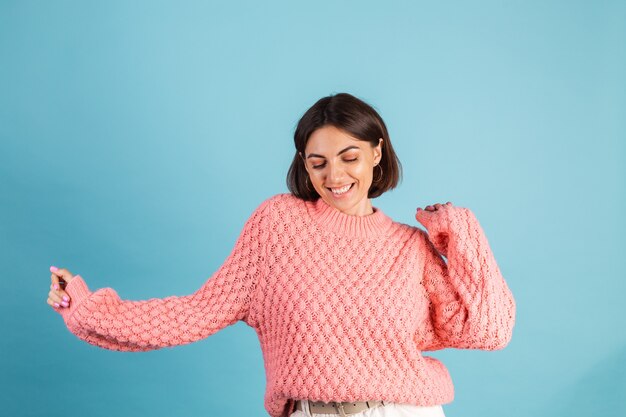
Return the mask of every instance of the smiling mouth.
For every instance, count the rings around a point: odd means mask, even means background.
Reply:
[[[325,187],[329,190],[335,195],[340,195],[344,194],[350,190],[353,187],[354,183],[341,187],[337,188],[333,188]]]

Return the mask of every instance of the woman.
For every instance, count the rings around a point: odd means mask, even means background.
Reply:
[[[241,319],[257,332],[263,353],[267,380],[265,408],[272,417],[326,415],[443,417],[442,404],[453,401],[453,386],[445,365],[421,352],[449,348],[494,350],[503,348],[510,340],[515,318],[515,301],[498,267],[482,229],[471,211],[448,203],[417,209],[416,218],[428,231],[393,221],[369,201],[397,185],[401,171],[384,122],[371,106],[344,92],[320,99],[303,115],[294,133],[296,152],[286,180],[291,194],[280,194],[267,199],[252,213],[225,263],[193,295],[141,301],[122,300],[111,287],[91,292],[80,276],[52,267],[52,284],[48,301],[62,316],[69,330],[82,340],[110,350],[143,351],[196,342]]]

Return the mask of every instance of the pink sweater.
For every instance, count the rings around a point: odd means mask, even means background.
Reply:
[[[346,215],[322,201],[306,202],[287,194],[279,194],[263,202],[248,219],[232,252],[221,267],[193,294],[140,301],[122,300],[111,287],[91,292],[79,275],[65,288],[71,298],[70,307],[58,309],[70,331],[85,342],[108,349],[123,351],[143,351],[191,343],[207,337],[241,319],[255,330],[260,340],[266,371],[265,408],[272,417],[287,417],[293,410],[292,398],[331,401],[380,400],[429,406],[453,401],[454,391],[448,371],[440,361],[423,355],[423,351],[450,348],[494,350],[505,347],[511,338],[515,317],[515,303],[477,219],[469,209],[448,205],[427,219],[416,215],[428,231],[393,221],[379,209],[364,217]]]

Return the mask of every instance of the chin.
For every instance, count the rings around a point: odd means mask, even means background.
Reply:
[[[338,210],[347,214],[354,215],[358,210],[358,200],[354,198],[338,201],[333,198],[333,196],[329,196],[324,199],[329,206],[333,207]]]

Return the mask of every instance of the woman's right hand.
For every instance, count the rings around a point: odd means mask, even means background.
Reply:
[[[72,273],[66,269],[60,269],[52,266],[50,267],[51,275],[51,282],[49,296],[47,300],[47,303],[57,309],[60,308],[65,308],[69,307],[70,299],[69,295],[64,290],[74,277]]]

